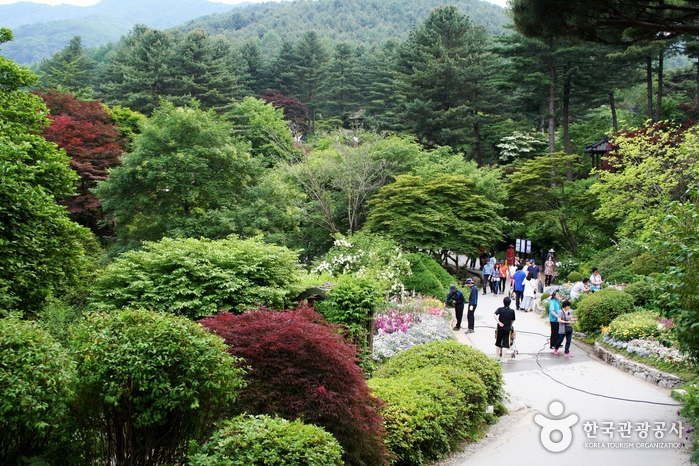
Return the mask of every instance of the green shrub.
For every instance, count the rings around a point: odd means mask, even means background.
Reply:
[[[273,418],[265,415],[253,416],[242,415],[222,423],[221,427],[213,434],[210,440],[191,456],[188,465],[193,466],[265,466],[269,465],[282,466],[343,466],[341,447],[333,436],[320,427],[304,424],[300,421],[290,421],[280,418]]]
[[[370,337],[373,331],[373,316],[376,309],[383,299],[378,283],[368,278],[358,278],[352,275],[345,275],[340,277],[332,289],[328,292],[326,300],[319,302],[315,305],[316,311],[323,315],[329,323],[344,325],[348,329],[351,339],[364,351],[368,349]]]
[[[483,422],[487,404],[485,387],[478,377],[474,374],[444,365],[437,365],[392,377],[370,379],[369,384],[377,396],[387,403],[381,410],[386,430],[385,444],[395,456],[398,464],[415,465],[424,465],[429,461],[443,457],[455,448],[459,441],[476,434]]]
[[[230,237],[223,240],[215,241],[204,239],[164,239],[158,242],[145,243],[143,250],[124,253],[110,264],[96,283],[91,300],[99,310],[111,310],[125,308],[138,308],[170,313],[194,319],[217,313],[222,309],[240,311],[242,307],[263,304],[274,309],[282,309],[297,292],[298,261],[295,254],[289,249],[264,243],[259,239],[242,240]]]
[[[623,289],[624,292],[632,296],[634,301],[634,306],[643,307],[650,303],[654,298],[653,282],[641,280],[631,283]]]
[[[424,253],[414,253],[404,256],[410,263],[411,275],[400,276],[400,280],[407,291],[414,291],[418,294],[444,299],[448,292],[448,287],[454,280],[448,272],[430,256]]]
[[[545,292],[541,294],[540,300],[542,303],[550,297],[550,293],[549,292]]]
[[[613,284],[626,283],[630,283],[635,281],[639,278],[637,275],[628,270],[621,271],[615,272],[604,277],[605,282]]]
[[[605,281],[609,281],[609,277],[616,273],[627,271],[630,269],[634,259],[641,254],[646,252],[642,245],[630,239],[622,239],[619,243],[597,252],[590,262],[590,268],[594,266],[598,267],[600,273]]]
[[[0,323],[0,428],[2,432],[0,436],[0,464],[13,465],[20,464],[20,458],[44,454],[58,434],[60,427],[67,417],[69,402],[73,395],[72,388],[75,371],[75,365],[70,359],[66,350],[36,324],[12,318],[1,318]]]
[[[568,282],[575,283],[580,282],[584,278],[582,274],[578,271],[574,271],[569,273],[567,278]]]
[[[213,431],[214,423],[229,412],[242,384],[242,370],[235,367],[237,359],[228,354],[223,339],[208,332],[198,324],[181,317],[145,311],[120,311],[110,314],[91,316],[75,330],[74,349],[78,371],[76,395],[82,410],[78,414],[92,430],[98,433],[99,443],[104,445],[103,464],[121,463],[128,457],[134,464],[172,464],[182,460],[190,440],[203,440]]]
[[[621,315],[617,317],[610,323],[607,331],[608,335],[618,340],[627,341],[639,338],[659,336],[661,332],[658,325],[659,314],[651,311],[640,311]]]
[[[633,296],[615,289],[608,288],[603,290],[593,293],[586,297],[577,304],[577,308],[578,324],[581,331],[585,333],[592,334],[599,332],[602,326],[607,326],[613,319],[622,314],[628,313],[634,311]]]
[[[683,406],[681,412],[682,415],[686,417],[692,426],[699,426],[699,378],[698,378],[682,387],[687,392],[682,398]],[[694,464],[699,463],[699,432],[693,429],[693,434],[692,436],[694,440],[693,445],[694,450],[690,461]]]
[[[501,400],[503,395],[503,383],[501,367],[498,363],[477,349],[461,344],[455,341],[439,341],[415,346],[391,358],[376,370],[375,376],[380,378],[395,377],[413,372],[420,369],[440,365],[447,365],[476,374],[486,386],[489,404],[495,404]]]

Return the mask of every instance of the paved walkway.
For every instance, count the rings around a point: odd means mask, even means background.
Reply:
[[[503,365],[505,388],[509,395],[508,409],[519,414],[511,417],[506,432],[497,434],[497,428],[491,430],[491,434],[467,453],[459,455],[448,463],[460,466],[489,466],[499,464],[511,464],[515,466],[530,466],[558,463],[567,466],[632,466],[657,465],[670,466],[689,465],[689,446],[674,448],[650,448],[636,444],[684,442],[684,437],[669,433],[671,426],[683,421],[678,415],[676,403],[670,396],[670,390],[660,388],[606,364],[574,342],[571,351],[574,357],[554,356],[548,346],[549,323],[537,314],[518,311],[515,326],[517,333],[516,346],[520,352],[513,361]],[[554,419],[548,410],[550,403],[560,401],[565,409],[558,419],[565,418],[572,413],[578,416],[578,422],[572,427],[573,439],[569,447],[560,453],[552,453],[543,447],[540,438],[541,427],[535,423],[534,416],[538,414]],[[490,292],[485,296],[481,293],[476,313],[475,333],[466,335],[463,330],[456,332],[458,341],[471,345],[495,357],[493,312],[502,304],[503,295],[493,296]],[[597,439],[587,438],[582,424],[595,422],[598,426]],[[635,425],[648,422],[650,427],[647,439],[641,439]],[[665,422],[665,436],[661,439],[655,438],[653,428],[660,422]],[[631,422],[630,438],[622,438],[619,430],[624,422]],[[608,397],[648,401],[659,404],[629,402]],[[612,437],[601,431],[602,427],[609,427],[613,427]],[[560,434],[554,433],[551,437],[554,442],[560,441]]]

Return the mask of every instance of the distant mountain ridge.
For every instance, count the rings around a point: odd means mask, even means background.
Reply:
[[[235,40],[264,39],[265,35],[272,32],[281,40],[296,40],[307,30],[314,29],[322,36],[338,41],[350,41],[373,45],[378,45],[388,39],[405,39],[412,27],[420,24],[434,8],[446,5],[454,5],[464,14],[470,17],[473,23],[482,25],[493,34],[499,34],[511,21],[502,7],[480,0],[297,0],[289,2],[253,4],[241,9],[194,19],[176,28],[186,31],[200,28],[210,35],[221,34]]]
[[[66,46],[72,37],[80,35],[85,46],[96,46],[112,41],[116,41],[136,24],[145,24],[151,27],[167,28],[179,25],[194,18],[219,12],[225,12],[249,5],[248,3],[233,5],[202,0],[102,0],[95,5],[84,7],[69,5],[61,5],[55,6],[26,2],[4,5],[0,5],[0,26],[12,29],[15,37],[14,41],[4,44],[0,53],[22,64],[31,64],[51,55]]]
[[[0,5],[0,26],[13,28],[15,40],[3,45],[0,54],[26,65],[38,62],[64,48],[75,35],[81,36],[83,46],[91,47],[117,41],[137,23],[157,28],[176,28],[185,32],[200,28],[210,35],[222,34],[232,40],[258,39],[267,42],[273,48],[285,40],[295,41],[307,30],[314,29],[322,36],[337,41],[350,41],[367,45],[378,45],[389,39],[405,40],[410,29],[422,22],[433,8],[445,5],[454,5],[475,23],[482,25],[492,33],[499,34],[510,21],[502,7],[480,0],[303,0],[231,5],[200,0],[102,0],[91,7],[78,7],[69,5],[51,6],[25,2],[11,5]],[[27,21],[30,17],[47,21],[11,26]]]

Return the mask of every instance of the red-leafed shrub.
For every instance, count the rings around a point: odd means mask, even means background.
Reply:
[[[337,327],[328,323],[308,306],[295,311],[276,312],[263,309],[241,315],[225,314],[208,317],[200,321],[202,325],[224,338],[234,356],[244,358],[243,365],[249,367],[246,377],[247,387],[240,392],[236,407],[240,413],[277,415],[290,420],[298,420],[323,427],[335,437],[344,449],[343,459],[347,465],[386,465],[388,453],[383,443],[384,430],[378,410],[381,402],[372,396],[357,362],[357,349],[345,341]]]
[[[71,159],[70,166],[81,177],[77,187],[77,196],[66,199],[62,201],[75,221],[102,235],[108,235],[112,232],[98,226],[104,217],[101,208],[101,204],[91,191],[98,181],[106,180],[109,168],[121,165],[120,160],[125,142],[109,114],[98,100],[88,102],[80,101],[71,95],[52,92],[40,95],[44,100],[51,113],[51,124],[44,131],[44,137],[64,149]]]

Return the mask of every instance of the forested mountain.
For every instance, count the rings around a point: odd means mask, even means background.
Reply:
[[[187,32],[199,27],[210,35],[222,34],[229,38],[238,40],[259,39],[270,41],[297,40],[306,30],[314,29],[322,36],[338,41],[348,41],[378,45],[389,39],[405,39],[410,29],[424,21],[432,9],[447,4],[455,6],[476,24],[483,25],[492,34],[499,34],[510,21],[503,8],[481,0],[395,0],[378,2],[374,0],[328,0],[322,1],[296,0],[291,2],[255,4],[233,11],[192,20],[180,28]]]
[[[3,55],[23,64],[29,64],[50,56],[57,51],[66,46],[72,37],[80,35],[85,46],[94,46],[117,40],[136,24],[146,24],[151,27],[166,28],[180,24],[198,16],[228,11],[246,4],[232,5],[213,2],[206,0],[102,0],[97,4],[87,7],[68,5],[53,6],[23,2],[7,5],[0,5],[0,27],[10,27],[14,33],[14,41],[3,46]]]

